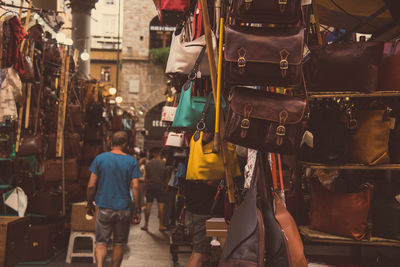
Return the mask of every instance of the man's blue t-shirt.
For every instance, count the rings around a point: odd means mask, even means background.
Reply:
[[[137,160],[129,155],[121,155],[110,152],[106,152],[97,156],[92,163],[89,169],[90,171],[98,176],[97,191],[95,199],[96,205],[101,208],[106,208],[118,210],[123,210],[130,209],[132,201],[130,195],[130,184],[132,179],[141,177],[142,175]]]

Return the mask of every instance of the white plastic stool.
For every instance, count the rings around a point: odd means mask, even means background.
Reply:
[[[72,257],[91,257],[93,260],[94,265],[96,263],[95,250],[95,233],[93,232],[72,231],[71,231],[68,248],[66,260],[66,263],[71,263],[71,262]],[[92,240],[92,251],[90,252],[74,252],[74,246],[76,238],[82,238],[91,238]]]

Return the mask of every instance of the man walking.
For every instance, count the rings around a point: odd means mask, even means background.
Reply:
[[[165,190],[166,186],[165,181],[166,172],[165,163],[161,158],[161,151],[157,151],[153,153],[153,157],[150,162],[146,164],[146,175],[145,179],[146,193],[146,200],[145,221],[145,225],[141,229],[147,232],[149,222],[150,212],[154,199],[156,199],[158,204],[159,230],[162,231],[168,230],[163,224],[164,209],[165,197]]]
[[[122,131],[118,131],[113,134],[112,139],[112,150],[98,155],[92,163],[90,167],[91,174],[87,189],[88,206],[87,207],[89,214],[94,212],[93,200],[95,200],[96,204],[99,209],[96,220],[96,258],[98,267],[102,267],[107,253],[107,245],[110,240],[111,234],[113,232],[113,244],[112,267],[119,267],[122,261],[124,245],[128,242],[128,238],[131,218],[132,202],[130,195],[130,188],[132,188],[135,203],[139,203],[139,180],[135,178],[142,177],[137,160],[123,152],[127,145],[128,141],[128,136],[126,132]]]

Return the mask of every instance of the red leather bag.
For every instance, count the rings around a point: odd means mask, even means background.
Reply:
[[[156,0],[155,3],[158,14],[159,20],[161,24],[173,24],[175,19],[176,20],[186,11],[187,11],[190,5],[190,0]]]
[[[400,39],[390,42],[385,43],[383,52],[382,67],[381,65],[382,70],[380,82],[378,87],[380,90],[391,91],[395,90],[400,92],[400,78],[399,74],[400,72]]]

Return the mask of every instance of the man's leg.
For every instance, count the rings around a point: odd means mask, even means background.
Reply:
[[[158,202],[158,206],[159,218],[159,230],[162,230],[163,231],[167,229],[164,225],[163,223],[164,213],[164,203],[160,202]]]
[[[121,265],[123,257],[124,246],[122,245],[114,245],[113,248],[112,263],[112,267],[119,267]]]
[[[96,255],[97,267],[103,267],[105,257],[107,254],[107,247],[103,244],[96,244],[96,249],[95,247]]]

